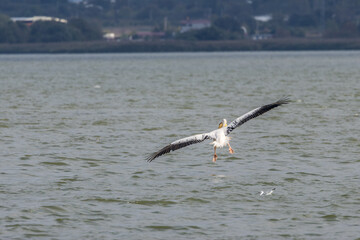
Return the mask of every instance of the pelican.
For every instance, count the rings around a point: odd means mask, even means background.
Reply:
[[[286,104],[290,102],[289,98],[285,97],[275,102],[256,108],[237,118],[229,124],[227,124],[227,120],[223,119],[220,123],[217,129],[207,133],[199,134],[180,139],[175,141],[164,147],[158,151],[151,154],[147,159],[148,163],[152,161],[156,158],[168,153],[193,144],[202,142],[206,140],[213,140],[212,144],[214,149],[214,153],[212,161],[215,163],[218,157],[216,153],[216,148],[221,148],[227,146],[229,147],[229,153],[233,155],[234,151],[229,144],[230,138],[228,136],[233,130],[248,121],[258,116],[263,114],[268,111],[281,105]]]

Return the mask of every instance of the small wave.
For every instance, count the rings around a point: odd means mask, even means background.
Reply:
[[[155,127],[153,128],[144,128],[141,130],[146,131],[156,131],[164,129],[159,127]]]
[[[63,166],[68,166],[68,164],[63,162],[49,162],[45,161],[47,162],[41,162],[41,164],[46,165]]]
[[[166,206],[170,205],[177,204],[177,202],[168,200],[137,200],[133,201],[130,201],[127,203],[136,204],[148,206],[158,205],[162,206]]]
[[[55,212],[60,213],[58,212],[64,213],[62,212],[67,212],[64,208],[57,206],[42,206],[42,208],[46,209],[46,210],[51,212]]]
[[[83,200],[84,201],[89,202],[87,201],[92,201],[105,203],[109,203],[116,202],[125,203],[126,201],[120,199],[114,198],[110,198],[94,197],[96,198],[91,198]]]
[[[329,215],[325,215],[320,218],[322,218],[327,221],[337,221],[337,215],[333,214],[327,214]]]
[[[210,203],[210,201],[204,199],[191,197],[189,198],[187,198],[183,201],[189,203],[193,203],[197,202],[198,203]]]
[[[150,226],[146,226],[146,228],[150,228],[151,229],[160,231],[173,230],[188,230],[188,227],[184,226],[177,226],[161,225],[148,225]]]

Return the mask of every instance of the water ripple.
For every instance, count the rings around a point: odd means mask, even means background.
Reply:
[[[358,192],[359,178],[358,169],[360,148],[358,129],[360,95],[357,87],[360,61],[359,51],[343,52],[281,52],[205,53],[62,55],[0,55],[0,106],[0,218],[2,239],[190,239],[356,239],[360,228],[358,204],[360,200]],[[157,159],[151,163],[144,161],[146,156],[176,139],[213,130],[224,117],[230,121],[254,108],[285,95],[290,95],[294,101],[248,122],[232,133],[231,145],[236,152],[231,156],[226,148],[218,150],[218,162],[212,163],[212,146],[206,143],[190,146]],[[276,187],[272,195],[264,197],[258,193]]]

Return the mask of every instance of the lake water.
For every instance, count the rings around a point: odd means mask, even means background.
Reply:
[[[170,53],[158,54],[36,55],[0,55],[0,239],[338,239],[360,239],[360,52],[343,52]],[[156,159],[151,164],[145,161],[147,155],[180,138],[216,129],[223,117],[229,121],[259,106],[275,101],[284,96],[290,96],[293,102],[275,109],[243,125],[232,132],[231,145],[235,152],[232,156],[226,148],[218,150],[218,162],[212,163],[213,148],[208,141],[181,149]],[[267,191],[276,188],[272,195],[260,196],[259,191]]]

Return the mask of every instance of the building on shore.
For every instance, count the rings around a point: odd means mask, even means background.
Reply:
[[[181,24],[180,29],[180,33],[182,33],[193,30],[199,30],[204,28],[211,27],[211,21],[206,19],[198,19],[190,20],[192,19],[188,19],[180,22]]]
[[[35,16],[31,17],[11,17],[11,20],[15,22],[21,22],[27,25],[27,26],[31,26],[34,22],[39,21],[53,21],[62,23],[66,23],[69,22],[65,19],[58,18],[54,17],[46,16]]]

